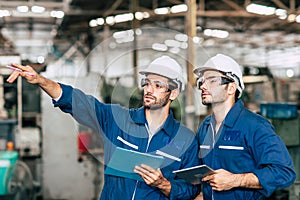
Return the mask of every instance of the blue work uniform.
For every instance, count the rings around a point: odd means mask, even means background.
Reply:
[[[105,104],[100,102],[92,96],[84,94],[82,91],[60,83],[63,91],[61,98],[57,101],[53,100],[54,106],[59,107],[63,112],[70,113],[78,122],[91,128],[95,131],[102,134],[104,142],[104,162],[107,164],[116,147],[121,147],[126,149],[155,154],[163,155],[165,159],[161,170],[165,178],[171,182],[171,189],[170,198],[164,195],[158,188],[149,186],[145,182],[105,174],[104,179],[104,184],[100,199],[103,200],[130,200],[134,199],[141,200],[146,200],[185,199],[193,199],[199,192],[200,188],[175,177],[172,171],[188,167],[194,166],[199,164],[198,151],[198,145],[194,133],[174,119],[171,111],[164,124],[159,131],[155,133],[150,140],[149,137],[145,115],[145,108],[133,109],[128,109],[115,104]]]
[[[262,199],[266,196],[270,196],[276,189],[288,187],[294,182],[296,176],[291,158],[285,145],[278,135],[275,134],[274,128],[269,121],[245,108],[241,100],[238,100],[231,109],[216,134],[214,128],[216,123],[214,117],[211,115],[205,118],[198,130],[197,136],[200,146],[200,156],[203,163],[214,169],[224,169],[234,174],[253,173],[257,176],[263,189],[234,188],[227,191],[214,191],[208,183],[203,183],[203,191],[204,199],[225,200],[223,199],[238,200],[246,200],[250,199],[257,200]]]

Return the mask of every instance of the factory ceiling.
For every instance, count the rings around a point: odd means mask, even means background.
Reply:
[[[76,44],[76,49],[82,53],[87,54],[95,41],[95,35],[99,35],[108,26],[111,33],[118,31],[147,26],[155,26],[173,29],[180,32],[185,33],[187,12],[171,12],[172,7],[194,1],[174,0],[144,0],[140,1],[136,0],[44,0],[0,0],[0,16],[1,34],[0,43],[1,47],[0,54],[7,54],[16,53],[21,55],[23,59],[28,59],[35,63],[39,56],[44,56],[47,60],[56,59],[69,53],[71,48]],[[255,47],[294,46],[300,43],[300,2],[296,0],[198,0],[194,2],[196,9],[197,20],[196,18],[197,35],[202,36],[206,39],[210,37],[203,34],[204,29],[215,30],[222,30],[230,33],[231,37],[224,40],[218,40],[218,45],[233,43],[237,45],[247,45],[251,47]],[[137,12],[144,14],[140,20],[134,20],[117,23],[112,22],[108,23],[108,17]],[[251,12],[246,7],[251,4],[262,5],[274,11],[270,14],[259,14]],[[163,14],[158,14],[157,8],[167,8],[167,12]],[[94,20],[99,20],[97,25],[90,23]],[[45,8],[41,12],[39,8]],[[256,11],[260,8],[254,8]],[[127,16],[123,15],[121,19]]]

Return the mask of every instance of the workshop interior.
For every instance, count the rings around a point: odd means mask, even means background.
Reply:
[[[126,107],[135,108],[141,106],[142,90],[138,87],[140,79],[138,72],[139,68],[147,65],[154,59],[162,55],[168,55],[176,59],[184,69],[186,80],[186,89],[172,105],[175,117],[181,122],[195,132],[204,118],[210,114],[210,108],[202,105],[200,92],[197,88],[193,70],[203,64],[211,56],[222,53],[232,57],[239,63],[242,70],[245,87],[241,98],[248,109],[267,118],[273,125],[277,134],[282,138],[292,158],[296,173],[296,180],[290,187],[277,190],[269,199],[300,200],[300,117],[299,113],[300,97],[300,43],[300,1],[295,0],[135,0],[0,0],[0,199],[24,200],[53,199],[92,200],[99,199],[103,183],[104,171],[103,139],[101,135],[73,120],[71,116],[53,107],[52,100],[39,86],[30,84],[20,77],[12,84],[5,81],[13,71],[9,66],[13,63],[32,66],[35,71],[52,80],[72,85],[96,97],[103,102],[120,104]]]

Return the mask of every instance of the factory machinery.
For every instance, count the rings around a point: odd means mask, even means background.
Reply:
[[[3,68],[11,63],[21,63],[20,55],[1,55],[0,58],[0,139],[0,199],[37,199],[41,191],[41,183],[36,173],[38,169],[41,160],[41,150],[40,101],[40,89],[28,84],[21,79],[11,85],[5,81],[11,73],[10,69]]]
[[[0,199],[17,200],[54,199],[98,199],[102,185],[103,175],[103,153],[101,139],[89,129],[74,123],[70,117],[54,109],[51,103],[51,99],[43,94],[38,86],[29,84],[26,80],[19,78],[15,83],[10,84],[5,81],[11,73],[10,69],[3,67],[13,63],[28,64],[21,60],[19,55],[0,55]],[[31,64],[37,72],[41,72],[41,67]],[[70,133],[72,129],[74,129],[74,134]]]

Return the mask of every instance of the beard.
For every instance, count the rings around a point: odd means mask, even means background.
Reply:
[[[226,99],[225,93],[228,89],[228,85],[224,85],[226,86],[222,89],[221,87],[219,93],[218,91],[213,93],[211,92],[207,93],[206,97],[202,97],[202,104],[206,106],[212,106],[214,104],[218,104],[223,103]]]
[[[169,98],[171,94],[169,91],[165,97],[159,98],[156,97],[151,95],[152,94],[145,94],[143,98],[143,106],[147,109],[156,110],[161,108],[167,105],[170,100],[169,99]],[[152,99],[152,100],[150,103],[149,101],[145,99],[145,96],[151,97]]]

